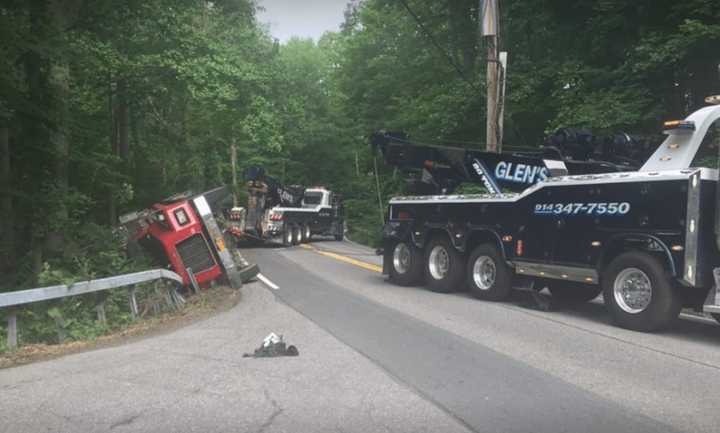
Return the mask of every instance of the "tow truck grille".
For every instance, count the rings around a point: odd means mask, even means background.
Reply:
[[[185,240],[177,244],[177,250],[183,263],[186,268],[191,268],[195,274],[209,269],[214,266],[215,263],[204,239],[200,234],[196,234]]]

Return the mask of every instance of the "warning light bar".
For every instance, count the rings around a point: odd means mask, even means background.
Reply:
[[[720,95],[712,95],[714,96],[709,96],[705,98],[705,102],[708,104],[715,105],[720,105]]]
[[[692,121],[676,120],[668,121],[664,122],[663,127],[664,132],[676,131],[677,132],[691,132],[695,131],[695,123]]]

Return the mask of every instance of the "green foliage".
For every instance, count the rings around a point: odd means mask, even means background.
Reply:
[[[95,338],[111,330],[127,325],[131,318],[129,310],[127,293],[123,290],[108,291],[105,307],[108,324],[98,323],[95,308],[99,295],[91,294],[68,298],[58,301],[33,304],[21,310],[18,319],[20,323],[20,338],[23,343],[54,342],[58,341],[58,327],[62,329],[70,340]],[[42,286],[62,284],[71,285],[77,282],[146,269],[150,266],[143,258],[130,259],[125,254],[121,246],[123,240],[120,233],[108,227],[90,223],[78,227],[71,232],[67,233],[73,242],[67,245],[64,255],[45,262],[37,278],[37,285]]]

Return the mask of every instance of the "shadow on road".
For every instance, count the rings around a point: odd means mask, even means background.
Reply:
[[[563,303],[553,304],[551,311],[544,311],[527,306],[521,295],[516,292],[511,300],[497,305],[506,305],[524,309],[530,312],[536,312],[551,320],[555,319],[562,322],[567,318],[585,320],[608,326],[614,326],[611,318],[600,298],[586,303]],[[690,314],[683,314],[667,329],[654,334],[661,335],[677,339],[714,346],[720,348],[720,326],[706,318],[694,317]],[[440,296],[451,296],[464,299],[468,302],[486,302],[474,298],[469,292],[462,291],[449,294],[444,294]],[[386,287],[390,290],[396,289],[401,290],[408,289],[396,286],[386,281]],[[385,278],[378,275],[370,275],[367,277],[375,282]],[[416,290],[428,290],[419,285]],[[625,331],[643,335],[632,331]]]

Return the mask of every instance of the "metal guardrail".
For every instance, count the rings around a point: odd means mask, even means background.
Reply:
[[[8,322],[7,337],[8,348],[17,348],[17,316],[15,308],[32,303],[57,299],[86,294],[102,292],[121,287],[129,287],[129,300],[130,308],[133,318],[137,318],[139,313],[135,293],[135,285],[160,280],[165,280],[173,282],[179,285],[183,285],[183,280],[177,273],[164,269],[151,270],[80,282],[69,285],[58,285],[4,293],[0,293],[0,309],[6,309]],[[168,304],[182,304],[185,300],[174,290],[170,290],[167,295]],[[104,299],[102,295],[98,300],[96,307],[99,321],[105,322]]]

